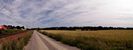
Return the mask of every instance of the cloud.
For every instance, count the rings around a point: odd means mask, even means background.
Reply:
[[[23,25],[27,27],[42,27],[59,26],[81,26],[90,25],[94,26],[98,25],[109,26],[117,26],[132,27],[133,25],[133,16],[132,18],[133,11],[132,0],[127,1],[125,0],[92,0],[59,0],[0,0],[0,24],[8,24],[19,25]]]

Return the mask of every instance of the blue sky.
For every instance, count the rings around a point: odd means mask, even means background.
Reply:
[[[133,1],[131,0],[0,0],[0,22],[1,26],[3,24],[18,25],[22,25],[28,27],[46,27],[63,26],[111,26],[128,27],[133,27]]]

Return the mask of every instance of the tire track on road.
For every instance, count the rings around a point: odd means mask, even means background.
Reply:
[[[69,46],[58,42],[48,37],[47,36],[40,33],[36,31],[34,31],[32,36],[28,44],[26,44],[28,45],[24,47],[24,50],[81,50],[75,47]]]

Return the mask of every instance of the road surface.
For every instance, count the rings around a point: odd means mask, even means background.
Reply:
[[[28,44],[26,44],[28,45],[24,47],[24,50],[81,50],[75,47],[69,46],[61,43],[50,38],[36,31],[34,31],[32,36]]]

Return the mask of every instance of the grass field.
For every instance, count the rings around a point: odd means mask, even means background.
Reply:
[[[8,32],[2,31],[6,33],[3,34],[7,35],[8,33],[9,32],[10,32],[8,36],[0,35],[3,37],[1,38],[0,39],[0,50],[23,50],[23,48],[28,42],[33,32],[34,31],[22,31],[24,32],[20,31],[14,31],[16,30],[9,31],[5,30]],[[14,35],[11,35],[12,34]]]
[[[26,31],[24,30],[18,30],[12,29],[9,29],[5,30],[0,30],[0,38],[2,38],[12,35],[22,32]]]
[[[39,32],[41,32],[46,35],[57,40],[62,42],[63,43],[68,44],[72,46],[75,46],[82,49],[83,50],[133,50],[133,30],[106,30],[90,31],[74,31],[58,30],[42,30]]]

